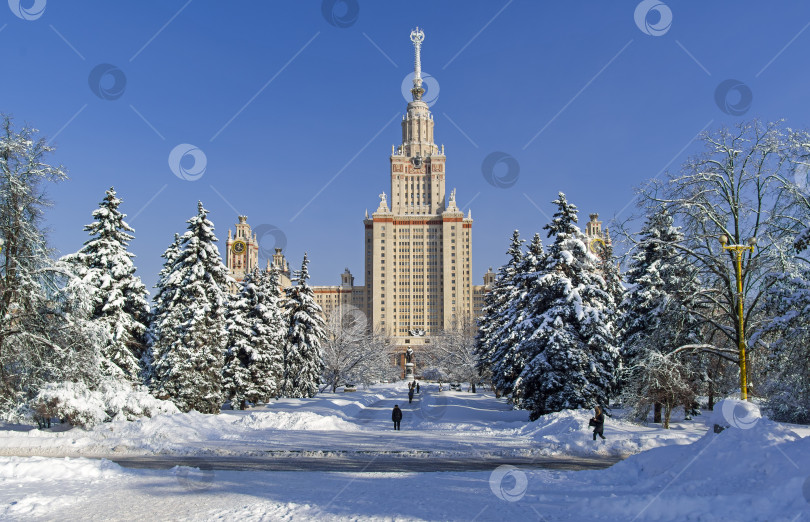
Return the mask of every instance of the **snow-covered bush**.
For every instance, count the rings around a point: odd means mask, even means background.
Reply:
[[[151,417],[158,414],[172,414],[180,412],[173,403],[154,398],[143,386],[134,386],[128,383],[109,380],[104,382],[96,389],[92,389],[83,383],[49,383],[42,387],[33,402],[33,414],[40,419],[60,418],[72,425],[84,428],[90,428],[96,425],[116,418],[130,420],[142,417]]]
[[[664,354],[655,350],[650,350],[636,360],[635,365],[625,369],[625,384],[621,397],[622,403],[630,409],[630,416],[645,422],[651,408],[656,404],[661,404],[663,411],[663,428],[668,429],[672,412],[676,408],[680,406],[687,410],[696,402],[696,395],[694,386],[695,376],[690,364],[676,354]]]

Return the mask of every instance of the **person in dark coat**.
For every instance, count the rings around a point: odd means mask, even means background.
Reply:
[[[605,438],[603,433],[604,425],[604,414],[600,406],[595,406],[595,413],[594,417],[590,420],[589,425],[594,428],[593,437],[594,442],[598,434],[604,441]]]
[[[416,392],[417,394],[420,393],[420,386],[418,382],[416,384]]]
[[[414,396],[414,389],[415,388],[411,387],[408,394],[409,402],[409,404],[413,402],[412,401]]]
[[[394,423],[394,430],[400,430],[400,423],[402,419],[402,412],[398,405],[395,405],[392,412],[392,419]]]

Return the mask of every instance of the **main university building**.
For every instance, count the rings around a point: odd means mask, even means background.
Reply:
[[[484,285],[473,285],[471,251],[473,222],[470,211],[466,215],[458,208],[454,190],[446,194],[446,158],[443,148],[434,143],[434,120],[427,103],[421,99],[425,91],[422,85],[420,52],[424,34],[418,27],[411,35],[415,50],[415,68],[412,95],[401,124],[402,145],[392,147],[390,158],[390,206],[385,192],[381,193],[378,208],[363,220],[365,256],[364,285],[358,286],[348,268],[342,273],[340,286],[313,286],[316,299],[326,315],[352,313],[359,309],[365,314],[369,327],[381,327],[393,338],[397,347],[396,363],[403,367],[406,348],[429,349],[432,336],[481,313],[485,294],[494,282],[495,275],[490,268],[484,276]],[[238,281],[259,265],[259,243],[245,216],[240,216],[234,234],[229,230],[227,242],[227,265],[233,277]],[[291,285],[289,266],[280,249],[276,250],[270,263],[280,270],[282,287]],[[587,230],[599,226],[593,214]]]

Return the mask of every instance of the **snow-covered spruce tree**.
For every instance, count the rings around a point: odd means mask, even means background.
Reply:
[[[696,271],[679,247],[684,238],[665,205],[651,208],[641,231],[626,276],[628,290],[621,307],[624,312],[619,321],[619,327],[624,367],[623,382],[625,401],[645,420],[651,406],[655,409],[654,422],[661,422],[661,406],[668,420],[672,407],[678,406],[673,397],[666,397],[666,389],[683,396],[675,382],[671,387],[660,381],[670,376],[680,380],[684,376],[694,377],[699,374],[694,366],[696,354],[670,354],[682,346],[700,343],[700,318],[697,314],[699,310],[700,286]],[[647,393],[651,381],[660,384],[654,394]],[[662,371],[660,366],[666,363],[674,365],[671,372]],[[679,404],[689,411],[691,404]]]
[[[227,337],[225,329],[225,315],[227,308],[227,287],[232,281],[216,247],[213,224],[207,218],[208,211],[199,202],[197,215],[188,220],[188,230],[181,238],[178,252],[167,257],[166,270],[160,281],[156,298],[151,331],[150,357],[152,364],[150,386],[156,397],[173,401],[181,411],[197,410],[202,413],[219,413],[222,402],[222,373]]]
[[[155,286],[156,292],[153,298],[153,307],[150,313],[146,337],[147,348],[142,356],[141,363],[144,384],[151,389],[154,375],[154,364],[153,357],[155,341],[160,338],[162,321],[155,320],[158,316],[162,315],[165,309],[164,303],[170,303],[177,289],[176,285],[169,285],[168,282],[175,260],[180,253],[181,236],[176,232],[173,241],[161,256],[165,260],[158,276],[158,280]]]
[[[265,402],[271,398],[277,396],[283,370],[283,348],[286,330],[286,322],[279,305],[277,269],[273,268],[270,274],[257,270],[247,275],[240,285],[240,292],[232,297],[226,320],[228,339],[223,376],[225,395],[231,402],[234,408],[244,409],[247,403]]]
[[[532,289],[530,299],[538,326],[530,338],[519,347],[527,362],[515,385],[514,393],[523,408],[531,410],[530,418],[534,420],[544,414],[561,410],[606,405],[615,392],[620,358],[614,335],[614,326],[610,321],[614,314],[615,303],[598,268],[598,260],[588,250],[585,236],[576,225],[578,211],[561,192],[554,203],[559,207],[551,223],[544,227],[553,241],[545,257],[544,265]]]
[[[525,354],[519,349],[533,334],[538,324],[538,317],[532,303],[532,289],[541,275],[545,260],[545,255],[540,234],[535,234],[532,241],[517,267],[511,288],[511,293],[500,330],[496,335],[498,342],[492,357],[492,371],[498,378],[499,388],[515,404],[519,406],[519,397],[513,394],[514,384],[524,369],[526,363]]]
[[[475,352],[478,359],[479,374],[491,373],[492,384],[498,396],[502,389],[511,389],[511,380],[505,379],[500,375],[495,373],[492,369],[496,361],[495,353],[500,345],[500,336],[504,325],[508,319],[507,313],[511,302],[515,295],[514,280],[523,257],[522,250],[523,241],[520,237],[519,231],[515,230],[512,234],[509,247],[507,251],[508,259],[507,263],[499,268],[492,289],[484,297],[484,304],[482,316],[478,321],[479,329],[476,338]]]
[[[253,332],[248,317],[248,313],[255,304],[255,286],[253,282],[254,273],[247,273],[238,286],[239,290],[235,295],[228,295],[228,308],[225,321],[227,335],[227,339],[223,370],[223,379],[222,384],[224,399],[229,400],[233,409],[245,409],[248,401],[247,395],[252,386],[249,367],[253,340]]]
[[[92,318],[109,330],[110,341],[102,350],[102,370],[104,374],[117,378],[121,377],[133,383],[141,383],[140,363],[145,347],[145,334],[149,311],[147,292],[139,277],[135,275],[136,269],[132,261],[135,256],[127,250],[133,229],[123,220],[127,217],[118,210],[122,200],[117,197],[114,188],[109,188],[99,206],[92,214],[94,222],[84,227],[91,237],[78,252],[64,257],[64,261],[74,266],[75,273],[92,291]]]
[[[798,261],[788,270],[776,274],[777,282],[773,285],[768,297],[768,308],[774,316],[766,328],[764,337],[771,339],[767,369],[767,378],[763,384],[763,392],[766,397],[765,408],[774,420],[785,422],[806,424],[810,423],[810,319],[810,265]]]
[[[283,380],[284,360],[284,351],[287,329],[287,317],[282,307],[283,303],[280,287],[278,267],[272,266],[269,271],[260,273],[255,282],[257,289],[257,304],[249,314],[256,339],[250,367],[253,389],[248,396],[252,402],[266,402],[272,398],[277,397]]]
[[[322,310],[314,299],[314,292],[307,282],[309,278],[307,253],[305,253],[301,269],[294,272],[293,280],[295,285],[287,289],[285,305],[289,320],[284,353],[284,370],[281,396],[299,398],[303,397],[310,398],[316,395],[323,366],[321,347],[326,339]]]

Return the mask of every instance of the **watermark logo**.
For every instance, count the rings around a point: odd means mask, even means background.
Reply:
[[[184,143],[176,146],[169,154],[168,163],[172,172],[179,178],[188,181],[195,181],[201,178],[205,172],[207,165],[207,159],[203,151],[193,145]],[[188,161],[193,162],[189,166]]]
[[[258,239],[259,253],[259,260],[271,260],[277,248],[283,251],[286,247],[287,243],[287,238],[284,232],[276,226],[271,224],[261,224],[251,229]]]
[[[800,162],[795,165],[794,170],[794,181],[798,188],[805,192],[808,192],[808,188],[810,188],[810,163]]]
[[[734,116],[739,116],[743,115],[750,109],[753,99],[753,92],[746,84],[739,80],[733,79],[729,79],[720,83],[717,87],[714,94],[716,105],[725,113]]]
[[[101,99],[110,101],[119,99],[124,93],[127,81],[124,72],[116,66],[108,63],[102,63],[93,68],[90,73],[88,79],[88,83],[92,92]]]
[[[492,472],[489,481],[490,489],[499,499],[510,502],[516,502],[522,499],[526,492],[528,487],[528,479],[525,473],[514,466],[510,465],[501,465]]]
[[[201,461],[194,466],[175,466],[173,469],[175,477],[178,483],[189,491],[197,493],[209,490],[213,485],[215,476],[215,472],[211,464],[203,459],[199,459]]]
[[[340,330],[344,338],[351,340],[360,339],[366,332],[368,322],[366,314],[360,309],[352,305],[341,307],[341,312],[339,317],[340,325]]]
[[[668,6],[659,0],[644,0],[637,5],[634,14],[634,19],[637,26],[643,33],[652,36],[662,36],[668,32],[671,27],[673,17],[672,12]]]
[[[440,91],[440,86],[438,80],[428,72],[421,71],[422,87],[425,90],[420,99],[430,107],[434,105],[438,99]],[[403,80],[401,86],[402,95],[406,102],[411,102],[413,98],[411,91],[414,86],[413,81],[415,76],[415,72],[410,72]]]
[[[749,429],[754,427],[761,418],[761,414],[758,407],[750,402],[731,399],[726,399],[722,404],[722,416],[729,426],[741,429]]]
[[[485,157],[482,163],[482,173],[485,180],[491,185],[497,188],[509,188],[516,184],[518,180],[520,171],[520,166],[517,160],[512,156],[504,152],[496,151]]]
[[[33,21],[39,19],[44,13],[47,1],[48,0],[26,0],[8,0],[9,7],[13,14],[19,18],[28,21]],[[29,4],[29,7],[24,7],[22,3]]]
[[[321,7],[323,17],[330,25],[340,28],[347,28],[355,24],[359,17],[359,5],[357,0],[323,0]]]

